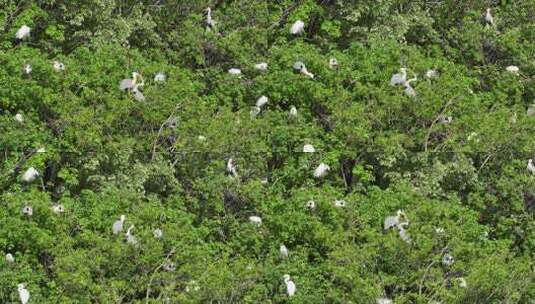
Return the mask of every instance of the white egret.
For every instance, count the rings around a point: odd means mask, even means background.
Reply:
[[[289,113],[289,116],[292,118],[296,118],[297,116],[297,108],[295,106],[291,106]]]
[[[327,175],[327,174],[330,169],[331,168],[327,165],[323,163],[320,163],[316,169],[314,171],[313,176],[316,178],[321,178]]]
[[[527,116],[534,116],[535,114],[535,103],[534,103],[530,105],[527,110],[526,113]]]
[[[35,168],[31,167],[24,172],[24,173],[22,177],[22,180],[27,183],[30,183],[34,181],[40,175],[38,171]]]
[[[163,236],[163,232],[160,228],[156,228],[158,229],[153,230],[153,234],[156,239],[161,239]]]
[[[407,95],[410,97],[414,97],[417,95],[415,90],[414,90],[410,84],[410,82],[416,81],[417,80],[417,76],[414,77],[414,78],[407,80],[404,84],[405,90],[404,90],[406,95]]]
[[[7,263],[14,263],[15,259],[14,261],[14,256],[10,253],[8,253],[5,255],[5,259]]]
[[[485,16],[485,20],[487,24],[487,25],[494,26],[494,19],[491,13],[491,9],[489,8],[487,8]]]
[[[406,72],[406,68],[400,68],[400,71],[401,73],[394,74],[391,78],[390,83],[391,86],[400,85],[404,85],[406,81],[406,76],[407,76]]]
[[[338,208],[341,207],[345,207],[347,204],[345,200],[335,200],[333,204],[335,208],[336,207]]]
[[[64,206],[60,204],[59,204],[52,206],[52,211],[56,214],[61,214],[65,212]]]
[[[62,63],[58,61],[53,61],[53,69],[57,72],[59,72],[65,70],[65,65]]]
[[[24,206],[22,209],[22,214],[28,216],[32,216],[33,214],[33,208],[30,206]]]
[[[438,234],[443,234],[445,231],[445,229],[441,227],[437,227],[439,228],[435,228],[435,233]]]
[[[127,232],[125,234],[125,238],[128,244],[136,245],[137,244],[137,240],[135,236],[132,233],[133,228],[134,230],[134,225],[131,225],[127,230]]]
[[[249,216],[249,222],[255,225],[260,226],[262,224],[262,220],[261,217],[257,216]]]
[[[206,11],[206,21],[205,19],[206,29],[207,31],[211,31],[215,26],[215,22],[212,17],[212,12],[210,7],[207,7],[205,11]]]
[[[439,72],[433,69],[431,69],[426,71],[425,76],[428,79],[435,78],[439,76]]]
[[[163,265],[163,268],[165,271],[172,272],[176,270],[176,264],[172,262],[168,262]]]
[[[165,82],[166,80],[166,76],[163,72],[159,72],[155,75],[154,80],[156,82]]]
[[[241,70],[237,68],[232,68],[228,70],[228,73],[232,75],[241,75]]]
[[[134,97],[135,100],[141,102],[145,100],[145,96],[137,87],[132,90]]]
[[[338,66],[338,62],[336,58],[330,58],[329,61],[329,67],[332,69],[336,69]]]
[[[306,208],[310,210],[312,210],[316,208],[316,204],[313,200],[309,200],[306,204]]]
[[[509,72],[513,74],[518,75],[519,73],[519,67],[514,65],[510,65],[505,68],[507,72]]]
[[[283,259],[287,259],[289,255],[289,252],[287,248],[283,243],[281,246],[280,244],[280,257]]]
[[[378,298],[377,300],[376,298],[376,303],[379,304],[393,304],[393,301],[391,299],[387,298]]]
[[[17,113],[14,118],[16,122],[17,121],[18,123],[22,123],[24,122],[24,118],[22,114],[18,113]]]
[[[261,182],[262,185],[267,185],[268,183],[269,182],[267,176],[266,178],[262,178],[260,182]]]
[[[306,153],[314,153],[315,151],[315,147],[314,149],[313,145],[309,144],[305,144],[303,147],[303,152]]]
[[[18,292],[20,301],[21,301],[21,304],[27,304],[30,298],[30,294],[28,290],[25,288],[25,284],[21,283],[17,285]]]
[[[459,287],[463,288],[467,288],[467,283],[464,277],[459,277],[461,278],[458,278],[459,283]]]
[[[399,219],[400,217],[399,215],[401,211],[399,209],[398,211],[398,215],[396,216],[387,216],[384,221],[384,230],[388,230],[392,228],[397,227],[399,223]]]
[[[257,99],[256,103],[256,107],[261,108],[268,103],[269,99],[265,96],[263,95]]]
[[[199,135],[198,138],[199,141],[205,141],[206,139],[206,137],[202,135]]]
[[[132,75],[132,79],[124,79],[120,82],[119,87],[119,89],[123,91],[127,91],[129,90],[133,93],[134,97],[137,101],[144,101],[145,99],[144,95],[143,94],[139,89],[140,87],[144,86],[144,82],[142,77],[140,73],[134,72],[133,71]]]
[[[31,65],[30,64],[26,64],[23,66],[23,70],[25,74],[30,74],[32,71],[33,70]]]
[[[261,113],[261,108],[257,106],[252,106],[250,112],[250,116],[251,118],[255,118],[257,116]]]
[[[303,21],[299,20],[295,21],[297,22],[294,22],[290,29],[290,34],[295,35],[299,35],[303,33],[304,33],[304,27],[305,25]]]
[[[293,66],[294,70],[295,70],[308,77],[312,79],[314,78],[314,74],[310,73],[303,62],[299,61],[296,61]]]
[[[47,150],[43,147],[41,147],[37,149],[36,152],[37,153],[45,153],[46,151]]]
[[[234,165],[234,160],[231,158],[228,159],[226,167],[227,173],[228,173],[232,176],[230,177],[236,177],[238,176],[237,172],[237,168],[235,164]]]
[[[294,282],[290,279],[290,275],[286,274],[283,276],[284,282],[286,285],[287,293],[289,297],[291,297],[295,295],[296,290],[296,286]]]
[[[120,218],[120,219],[113,223],[112,230],[113,234],[119,234],[123,229],[123,227],[126,217],[125,215],[121,215]]]
[[[450,124],[452,122],[452,118],[451,116],[439,115],[438,120],[439,123],[444,124]]]
[[[528,172],[532,174],[535,174],[535,165],[533,163],[533,159],[529,159],[528,161],[527,168]]]
[[[445,266],[451,266],[454,262],[454,258],[449,254],[445,254],[442,258],[442,264]]]
[[[265,62],[260,62],[262,63],[258,63],[254,65],[254,68],[261,71],[267,71],[268,67],[268,64]]]
[[[15,35],[16,39],[21,40],[25,39],[25,38],[29,37],[31,29],[26,25],[22,25],[17,31]]]
[[[401,239],[407,243],[411,243],[412,240],[405,227],[408,226],[408,223],[406,222],[402,223],[401,222],[398,226],[398,232]]]

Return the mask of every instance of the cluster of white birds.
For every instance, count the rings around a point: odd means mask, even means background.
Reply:
[[[391,77],[390,84],[392,86],[400,85],[404,87],[404,91],[406,95],[410,97],[414,97],[417,95],[415,90],[414,90],[410,84],[412,82],[417,80],[417,76],[416,75],[411,79],[407,79],[407,75],[406,68],[402,67],[404,68],[400,68],[400,73],[395,74]]]
[[[404,241],[408,243],[412,242],[411,241],[411,238],[408,233],[406,229],[409,224],[409,221],[406,215],[403,211],[399,210],[398,210],[395,216],[387,216],[384,221],[384,230],[389,230],[393,228],[397,228],[400,238]]]
[[[140,90],[140,88],[144,86],[144,83],[143,78],[140,73],[136,72],[132,72],[132,78],[129,78],[121,80],[119,84],[119,89],[122,91],[129,91],[133,94],[134,98],[138,101],[143,101],[145,100],[145,96],[143,94]],[[162,78],[158,74],[154,77],[156,78],[157,77]]]

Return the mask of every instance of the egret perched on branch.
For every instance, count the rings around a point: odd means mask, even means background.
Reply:
[[[444,124],[450,124],[452,122],[452,118],[451,116],[439,115],[438,120],[439,123]]]
[[[458,279],[459,283],[459,287],[463,288],[467,288],[467,283],[464,277],[459,277]]]
[[[132,233],[133,228],[134,230],[134,225],[131,225],[127,230],[126,235],[125,233],[125,238],[128,244],[136,245],[137,244],[137,240],[135,236]]]
[[[121,215],[119,220],[113,223],[112,230],[113,234],[119,234],[123,229],[123,227],[126,217],[125,215]]]
[[[17,113],[14,118],[16,122],[17,121],[18,123],[22,123],[24,122],[24,118],[22,114],[18,113]]]
[[[255,64],[255,69],[262,71],[267,71],[268,67],[268,64],[266,62],[263,62]]]
[[[52,206],[52,211],[56,214],[61,214],[65,212],[64,206],[60,204]]]
[[[284,282],[286,285],[287,293],[289,297],[295,296],[294,295],[296,291],[296,286],[294,282],[290,279],[290,275],[286,274],[283,276]]]
[[[166,80],[166,76],[163,72],[159,72],[155,75],[154,80],[156,82],[165,82]]]
[[[506,71],[516,75],[520,74],[519,73],[519,67],[514,65],[511,65],[506,67]]]
[[[18,292],[20,301],[21,301],[21,304],[27,304],[29,300],[30,296],[30,295],[29,291],[25,288],[25,284],[21,283],[17,285]]]
[[[415,77],[406,81],[404,85],[405,89],[405,94],[409,96],[410,97],[414,97],[417,95],[415,90],[414,90],[410,84],[410,82],[416,81],[417,80],[417,76],[415,74]]]
[[[454,258],[449,254],[445,254],[442,258],[442,264],[445,266],[451,266],[454,262]]]
[[[241,70],[237,68],[230,68],[228,71],[229,74],[234,75],[241,75]]]
[[[295,35],[299,35],[303,33],[304,33],[304,27],[305,25],[303,21],[299,20],[295,21],[297,22],[294,22],[290,29],[290,34]]]
[[[250,216],[249,218],[249,222],[257,226],[260,226],[262,224],[262,220],[261,217],[257,216]]]
[[[316,208],[316,204],[313,200],[309,200],[306,204],[306,208],[310,210],[312,210]]]
[[[53,61],[53,69],[57,72],[64,71],[65,69],[65,65],[62,63],[58,61]]]
[[[532,174],[535,174],[535,165],[533,163],[533,159],[529,159],[528,161],[527,168],[528,172]]]
[[[257,99],[256,103],[256,107],[261,108],[268,103],[269,99],[265,96],[263,95]]]
[[[161,239],[163,235],[163,231],[159,228],[158,228],[154,230],[153,233],[154,237],[157,239]]]
[[[345,200],[335,200],[334,203],[334,207],[341,208],[345,207],[346,205],[347,204]]]
[[[26,64],[23,66],[23,70],[25,74],[29,75],[32,71],[33,70],[31,65],[30,64]]]
[[[296,118],[297,116],[297,108],[295,106],[291,106],[289,113],[290,118]]]
[[[407,76],[406,72],[406,68],[400,68],[400,73],[395,74],[391,77],[390,84],[391,86],[400,85],[404,85],[406,81],[406,76]]]
[[[28,216],[32,216],[33,214],[33,208],[30,206],[24,206],[22,209],[22,214]]]
[[[494,26],[494,19],[491,13],[491,9],[489,8],[487,8],[485,16],[485,21],[488,27],[489,26]]]
[[[31,29],[26,25],[22,25],[17,31],[15,35],[16,39],[21,40],[25,39],[25,38],[29,37]]]
[[[31,183],[32,182],[38,177],[39,177],[39,173],[35,168],[31,167],[24,172],[24,173],[22,177],[22,180],[27,183]]]
[[[323,163],[320,163],[318,167],[315,169],[314,174],[313,174],[315,178],[321,178],[327,175],[327,174],[330,169],[331,168],[327,165]]]
[[[215,28],[215,22],[212,17],[212,12],[210,7],[208,7],[205,9],[206,15],[206,21],[205,19],[206,29],[208,31],[210,31]]]
[[[315,147],[314,149],[313,145],[309,144],[305,144],[303,147],[303,152],[306,153],[314,153],[315,151]]]
[[[310,73],[307,69],[304,63],[300,61],[296,61],[293,66],[294,70],[312,79],[314,78],[314,74]]]
[[[8,253],[5,255],[5,259],[7,263],[14,263],[15,260],[14,259],[13,255],[11,253]]]
[[[289,252],[287,248],[283,243],[281,246],[280,244],[280,255],[281,259],[287,259],[289,255]]]
[[[237,171],[236,165],[234,164],[234,160],[231,158],[228,159],[226,167],[227,173],[228,173],[232,176],[230,177],[236,177],[238,176]]]
[[[336,69],[338,66],[338,62],[336,58],[330,58],[329,61],[329,67],[332,69]]]

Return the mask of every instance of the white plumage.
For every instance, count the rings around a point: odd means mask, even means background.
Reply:
[[[283,277],[285,284],[286,284],[287,294],[290,297],[294,296],[296,291],[296,286],[294,282],[290,279],[290,275],[286,274]]]
[[[467,283],[465,279],[466,278],[461,277],[459,279],[458,277],[459,283],[459,287],[463,288],[467,288]]]
[[[313,200],[309,200],[306,204],[306,208],[310,210],[312,210],[316,208],[316,204]]]
[[[237,68],[232,68],[228,70],[228,73],[232,75],[241,75],[241,70]]]
[[[295,106],[291,106],[289,113],[289,116],[293,118],[297,117],[297,108]]]
[[[445,254],[442,258],[442,264],[445,266],[451,266],[454,262],[454,258],[449,254]]]
[[[113,223],[112,230],[113,234],[119,234],[123,229],[123,227],[126,217],[125,215],[121,215],[119,220]]]
[[[284,259],[288,258],[289,254],[289,252],[287,248],[283,243],[281,246],[280,244],[280,256],[283,260]]]
[[[535,165],[533,163],[533,159],[529,159],[528,161],[527,168],[528,172],[532,174],[535,174]]]
[[[155,75],[154,80],[156,82],[165,82],[166,80],[166,76],[163,72],[159,72]]]
[[[489,25],[494,26],[494,19],[491,13],[491,9],[489,8],[487,8],[485,16],[485,20],[488,26]]]
[[[526,115],[529,116],[534,116],[535,114],[535,103],[533,104],[531,104],[528,108],[526,112]]]
[[[15,35],[17,39],[22,40],[28,37],[29,37],[31,29],[26,25],[22,25],[17,31]]]
[[[133,228],[134,230],[134,225],[132,225],[127,229],[127,233],[126,231],[125,236],[127,243],[134,245],[138,244],[137,243],[137,240],[135,236],[132,233]]]
[[[390,83],[391,86],[399,85],[403,85],[406,81],[406,68],[400,68],[400,71],[401,73],[394,74],[391,78]]]
[[[338,67],[338,62],[336,58],[330,58],[329,61],[329,67],[332,69],[334,69]]]
[[[227,164],[226,169],[228,174],[229,173],[231,176],[232,177],[236,177],[238,176],[237,171],[236,164],[235,166],[234,162],[232,158],[229,158],[228,162],[227,160]]]
[[[377,299],[376,300],[377,304],[393,304],[393,301],[391,299],[385,298],[379,298]]]
[[[262,71],[267,71],[268,67],[268,64],[266,62],[263,62],[255,64],[255,69]]]
[[[38,176],[39,178],[39,173],[35,168],[31,167],[24,172],[22,179],[25,182],[30,183],[34,181]]]
[[[26,74],[30,74],[32,71],[33,70],[31,65],[29,64],[25,64],[23,68],[24,73]]]
[[[158,228],[154,230],[153,233],[154,237],[157,239],[161,239],[163,235],[163,231],[159,228]]]
[[[313,145],[309,144],[305,144],[303,147],[303,152],[306,153],[314,153],[315,151],[315,147],[314,149]]]
[[[17,121],[18,123],[22,123],[24,122],[24,118],[22,114],[18,113],[17,113],[14,118],[16,122]]]
[[[11,253],[8,253],[5,255],[5,259],[7,263],[14,263],[15,260],[14,259],[13,255]]]
[[[64,206],[60,204],[59,204],[52,206],[52,211],[56,214],[61,214],[65,212]]]
[[[257,99],[256,103],[256,107],[261,108],[268,103],[269,100],[267,96],[262,95],[262,96]]]
[[[33,214],[33,208],[30,206],[24,206],[22,209],[22,213],[27,216],[32,216]]]
[[[298,35],[303,33],[304,31],[304,27],[305,25],[303,21],[299,20],[295,21],[297,22],[294,22],[290,29],[290,34],[294,35]]]
[[[21,304],[27,304],[29,300],[30,296],[30,294],[28,290],[26,289],[24,284],[23,283],[19,283],[17,287],[19,295],[19,298],[21,302]]]
[[[519,73],[519,67],[514,65],[511,65],[506,67],[506,71],[516,75],[520,74]]]
[[[262,220],[261,217],[257,216],[250,216],[249,218],[249,222],[255,225],[260,226],[262,224]]]
[[[320,163],[316,169],[315,168],[314,174],[313,174],[315,178],[320,178],[326,176],[330,168],[329,166],[323,163]]]
[[[58,61],[53,61],[53,69],[57,72],[59,72],[65,70],[65,65],[62,63]]]
[[[438,71],[431,69],[429,70],[427,70],[425,74],[425,77],[429,79],[438,77],[439,75]]]
[[[345,207],[347,203],[346,202],[345,200],[335,200],[334,202],[334,206],[338,208]]]

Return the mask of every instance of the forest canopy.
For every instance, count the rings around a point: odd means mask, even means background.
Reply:
[[[528,303],[535,302],[535,78],[535,1],[317,0],[237,1],[161,0],[0,0],[0,303]]]

